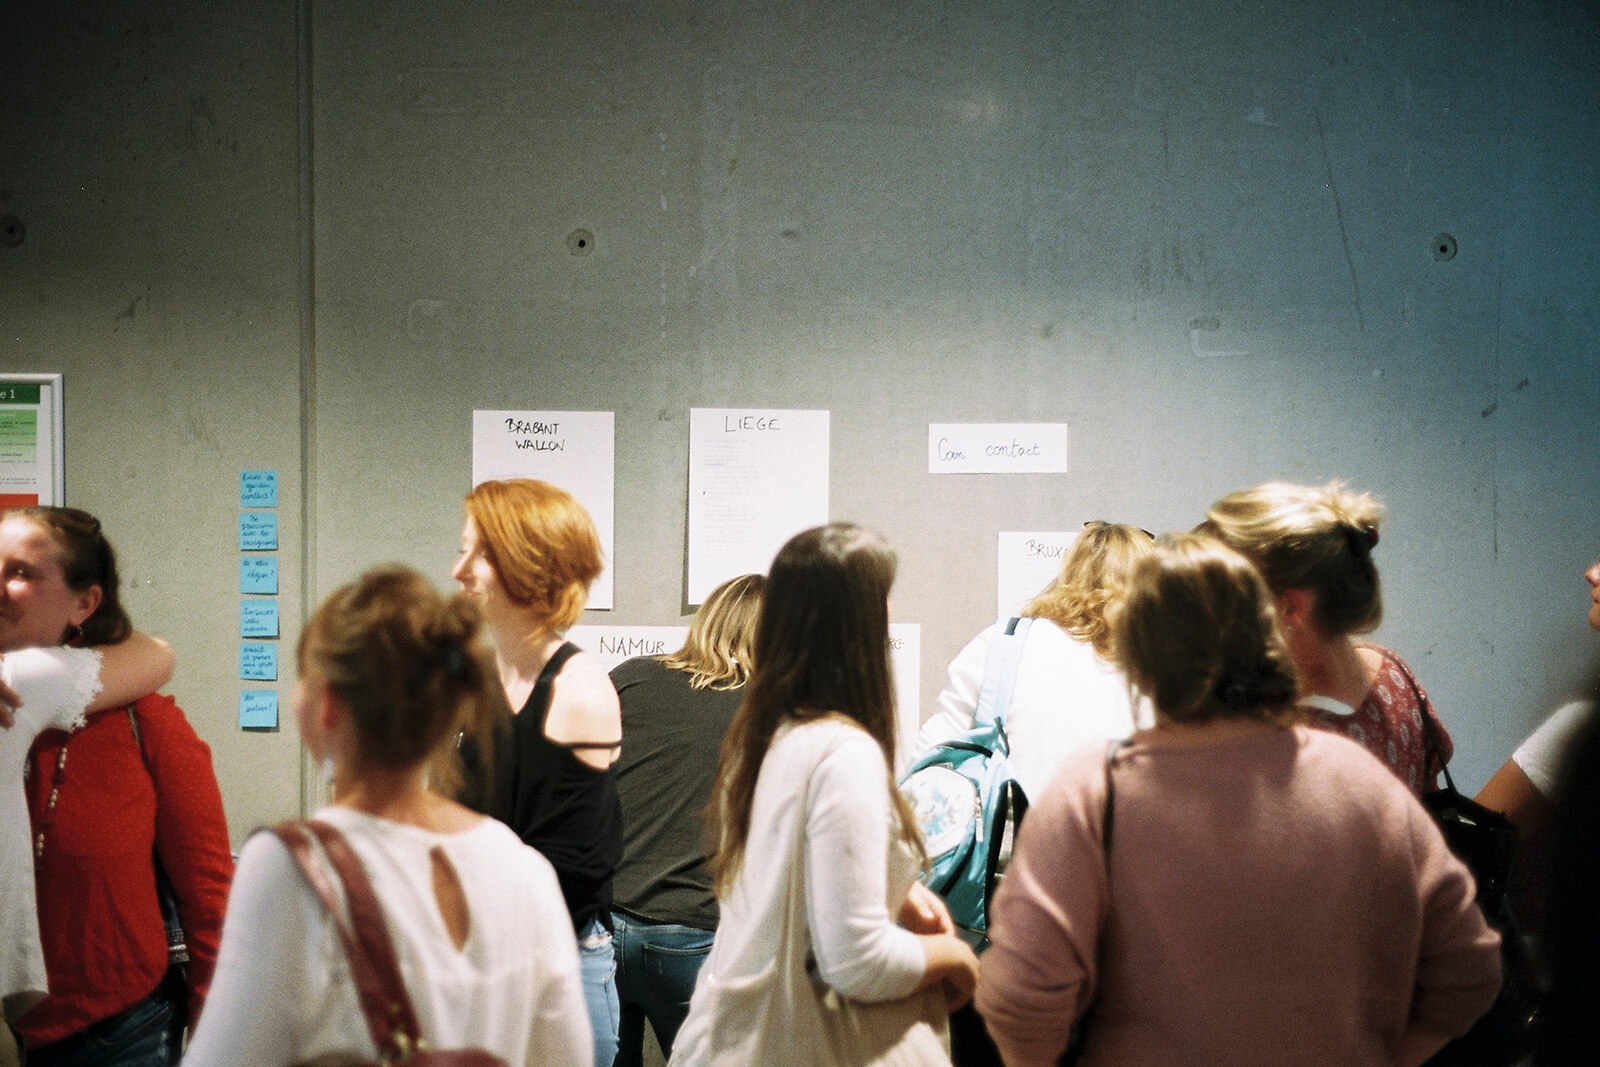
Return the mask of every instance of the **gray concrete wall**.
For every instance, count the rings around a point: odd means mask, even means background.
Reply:
[[[283,730],[248,735],[237,728],[237,475],[243,467],[281,470],[286,648],[304,606],[373,562],[400,558],[446,582],[470,474],[470,411],[492,406],[617,412],[616,609],[585,622],[674,623],[682,616],[688,407],[818,407],[832,410],[832,514],[880,527],[902,551],[895,618],[923,624],[923,699],[931,701],[949,657],[993,614],[994,533],[1117,518],[1155,529],[1188,528],[1218,494],[1267,479],[1347,479],[1388,502],[1381,549],[1389,615],[1376,637],[1412,661],[1457,737],[1461,784],[1478,786],[1593,661],[1580,570],[1600,554],[1600,433],[1599,180],[1600,19],[1582,2],[1167,3],[1163,2],[476,4],[221,2],[15,4],[28,29],[0,45],[0,212],[25,220],[26,242],[0,252],[0,369],[66,372],[69,502],[101,512],[125,556],[137,619],[178,646],[177,694],[215,750],[235,833],[297,809],[303,792],[285,670]],[[935,478],[923,459],[929,421],[1067,421],[1073,438],[1069,474]],[[592,254],[571,255],[568,233],[592,231]],[[1436,258],[1435,235],[1454,236],[1455,258]]]

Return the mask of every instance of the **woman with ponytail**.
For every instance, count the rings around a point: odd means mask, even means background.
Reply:
[[[491,725],[493,670],[475,606],[460,597],[445,599],[415,571],[399,566],[376,569],[335,592],[314,615],[298,643],[295,708],[303,743],[333,782],[333,802],[314,816],[345,835],[376,891],[423,1038],[432,1048],[484,1048],[511,1064],[556,1063],[585,1067],[591,1060],[590,1039],[580,986],[576,946],[553,867],[502,824],[471,811],[438,791],[430,771],[462,732],[482,738]],[[243,851],[231,893],[211,998],[184,1064],[277,1067],[344,1055],[375,1063],[376,1052],[335,924],[277,835],[252,836]]]
[[[1419,796],[1436,788],[1438,774],[1453,753],[1453,743],[1408,665],[1390,650],[1355,638],[1376,629],[1382,618],[1380,582],[1372,551],[1378,546],[1381,508],[1370,494],[1355,493],[1336,481],[1320,487],[1270,483],[1232,493],[1213,504],[1196,532],[1214,536],[1255,563],[1274,595],[1279,624],[1302,685],[1299,703],[1314,726],[1347,736],[1372,752]],[[1430,752],[1429,733],[1437,740]]]
[[[1155,724],[1112,751],[1078,750],[1027,814],[1007,876],[996,895],[976,1003],[1009,1066],[1053,1064],[1079,1026],[1082,1064],[1418,1064],[1483,1014],[1499,987],[1498,939],[1476,907],[1471,874],[1450,852],[1420,801],[1370,754],[1345,738],[1298,724],[1296,670],[1277,630],[1272,595],[1250,562],[1211,538],[1179,534],[1137,565],[1130,590],[1113,621],[1113,653],[1155,710]]]

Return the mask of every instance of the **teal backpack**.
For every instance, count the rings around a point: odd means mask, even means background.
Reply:
[[[975,949],[987,946],[988,906],[1009,858],[1016,829],[1028,808],[1028,800],[1013,776],[1004,722],[1031,618],[1012,618],[996,630],[988,648],[983,681],[971,729],[940,744],[910,765],[899,786],[912,808],[928,854],[929,868],[921,880],[944,899],[955,922]]]

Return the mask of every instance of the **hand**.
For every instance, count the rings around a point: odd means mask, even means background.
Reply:
[[[14,723],[14,710],[21,707],[23,703],[21,697],[10,687],[0,681],[0,728],[9,729]]]
[[[922,981],[917,985],[919,990],[937,984],[943,994],[948,1011],[954,1011],[971,1000],[978,980],[979,962],[974,952],[965,942],[955,935],[923,935],[922,942],[927,962]]]
[[[978,977],[980,964],[976,955],[964,942],[956,939],[961,950],[955,963],[942,975],[940,984],[945,1000],[947,1011],[953,1012],[964,1006],[973,998]]]
[[[919,882],[914,882],[909,890],[898,915],[898,924],[914,934],[951,934],[955,931],[953,921],[942,898]]]

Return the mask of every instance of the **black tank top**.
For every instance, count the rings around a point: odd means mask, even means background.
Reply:
[[[614,768],[599,770],[578,759],[571,746],[550,741],[545,732],[554,679],[564,665],[580,649],[565,642],[546,664],[520,713],[513,717],[509,741],[496,746],[494,783],[486,813],[506,823],[524,842],[540,851],[555,868],[576,932],[581,933],[593,918],[610,930],[611,878],[622,852],[621,813]]]

